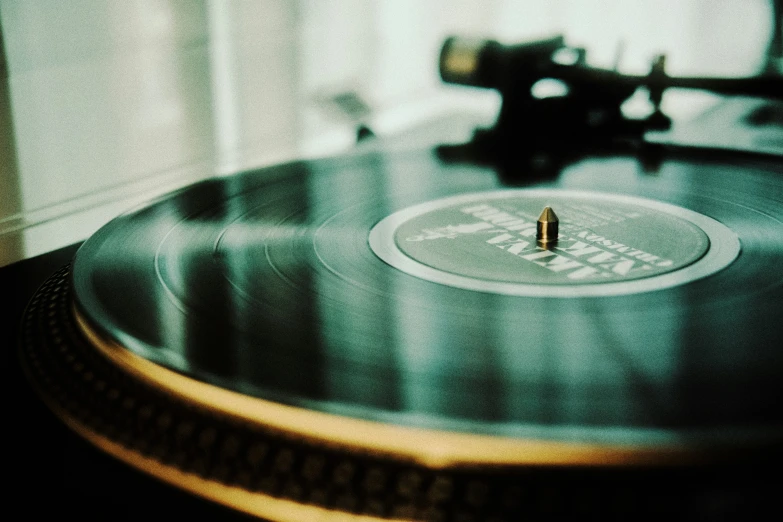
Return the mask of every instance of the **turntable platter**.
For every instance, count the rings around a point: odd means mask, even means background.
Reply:
[[[288,164],[199,183],[115,219],[86,242],[70,267],[53,276],[26,313],[23,354],[30,376],[52,408],[77,431],[108,452],[160,478],[214,500],[266,517],[301,519],[333,512],[414,518],[437,512],[519,514],[520,504],[502,504],[503,495],[541,483],[563,495],[583,494],[585,481],[597,481],[611,504],[628,483],[645,498],[627,509],[634,513],[669,495],[658,507],[668,512],[683,499],[674,493],[686,482],[712,488],[714,481],[736,487],[737,468],[768,460],[782,438],[783,332],[778,325],[783,299],[783,205],[777,164],[669,157],[654,175],[642,171],[634,158],[588,159],[567,168],[559,178],[512,190],[502,185],[491,168],[445,162],[428,152],[377,153]],[[536,241],[534,218],[544,203],[560,215],[560,236],[549,246]],[[374,476],[397,493],[368,486]],[[478,487],[484,500],[461,504]],[[438,484],[451,491],[440,498]]]

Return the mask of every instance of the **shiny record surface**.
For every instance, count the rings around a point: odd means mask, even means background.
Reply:
[[[735,164],[670,158],[653,174],[644,173],[633,158],[589,159],[566,169],[557,179],[529,184],[536,189],[598,192],[653,200],[707,216],[736,233],[741,250],[736,259],[712,275],[666,288],[624,295],[571,298],[508,295],[464,289],[418,278],[382,261],[369,247],[368,236],[375,225],[396,211],[437,199],[505,188],[491,168],[442,163],[433,153],[378,154],[295,163],[201,183],[116,219],[87,241],[78,254],[72,271],[76,308],[92,329],[136,355],[191,378],[254,397],[314,411],[417,428],[581,444],[664,446],[779,439],[783,416],[778,400],[783,394],[783,188],[780,164]]]

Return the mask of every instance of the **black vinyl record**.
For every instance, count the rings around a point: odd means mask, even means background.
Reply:
[[[427,152],[305,162],[205,182],[115,220],[86,243],[75,259],[74,288],[78,309],[99,329],[136,354],[195,379],[254,396],[314,410],[401,425],[499,435],[610,443],[667,443],[733,435],[782,423],[780,406],[783,331],[779,326],[783,293],[783,199],[779,171],[704,162],[670,161],[654,174],[641,173],[634,159],[585,162],[564,172],[559,180],[535,186],[629,194],[676,205],[714,218],[738,234],[742,254],[727,267],[710,277],[658,291],[572,299],[517,296],[467,290],[422,280],[386,264],[368,246],[368,233],[379,220],[403,207],[456,194],[502,189],[490,169],[443,164]]]

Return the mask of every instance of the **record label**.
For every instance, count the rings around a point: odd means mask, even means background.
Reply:
[[[740,246],[737,237],[731,230],[711,218],[684,208],[646,199],[620,195],[549,190],[513,190],[461,195],[420,204],[392,214],[377,224],[370,233],[370,246],[379,257],[396,268],[430,281],[468,289],[515,295],[551,296],[614,295],[653,290],[686,283],[713,273],[728,265],[739,254]],[[537,240],[537,218],[545,206],[553,207],[560,219],[558,241],[543,244]]]

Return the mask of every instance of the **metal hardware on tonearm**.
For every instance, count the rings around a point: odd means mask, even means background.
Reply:
[[[660,110],[664,91],[672,88],[705,90],[724,95],[741,95],[783,100],[783,78],[773,74],[741,78],[672,77],[665,73],[665,55],[654,57],[648,75],[626,75],[613,70],[588,66],[584,49],[567,47],[562,36],[514,45],[503,45],[495,41],[452,37],[446,40],[441,50],[439,61],[440,75],[444,82],[469,86],[495,89],[502,95],[502,106],[494,128],[477,131],[473,143],[495,158],[519,157],[534,151],[545,151],[553,155],[572,152],[575,148],[594,151],[608,148],[610,144],[641,142],[645,131],[669,129],[672,120]],[[622,104],[641,88],[647,89],[652,109],[644,118],[626,118],[621,109]],[[553,93],[542,93],[535,87],[544,80],[556,88]]]

